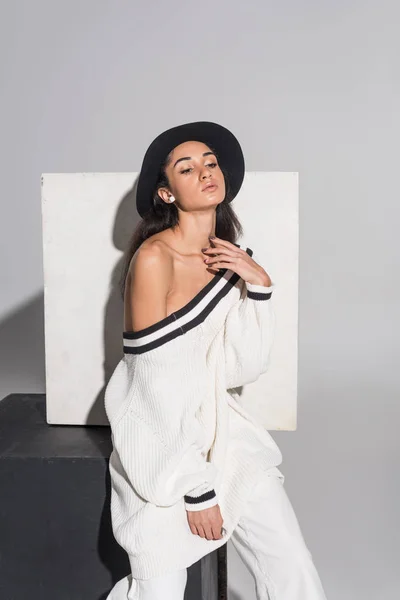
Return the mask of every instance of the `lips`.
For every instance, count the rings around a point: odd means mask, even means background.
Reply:
[[[218,187],[217,184],[208,184],[207,186],[202,189],[202,191],[213,191]]]

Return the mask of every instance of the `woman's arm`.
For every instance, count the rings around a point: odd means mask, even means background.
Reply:
[[[207,256],[206,263],[212,267],[226,267],[237,273],[240,277],[240,298],[231,308],[226,317],[224,327],[224,338],[226,381],[227,389],[240,386],[257,380],[259,376],[267,370],[275,329],[275,316],[271,300],[272,293],[275,287],[268,274],[260,264],[250,248],[245,250],[226,240],[214,236],[212,240],[213,246],[204,251]]]
[[[129,481],[138,494],[151,503],[161,506],[169,506],[183,499],[187,510],[196,511],[211,507],[218,503],[213,483],[218,475],[215,466],[207,461],[201,450],[205,434],[194,413],[207,393],[206,386],[209,380],[205,360],[199,345],[193,342],[193,337],[182,335],[159,347],[142,353],[125,355],[124,363],[113,375],[106,391],[106,405],[110,407],[121,402],[121,395],[126,396],[125,408],[117,413],[115,419],[111,421],[114,447]],[[168,267],[157,249],[153,254],[148,252],[137,255],[127,296],[135,333],[148,331],[166,316],[166,295],[168,288],[166,273]]]
[[[267,372],[275,331],[276,318],[271,300],[272,293],[275,287],[274,282],[267,286],[249,283],[241,280],[241,292],[240,299],[230,310],[227,315],[224,328],[224,338],[226,381],[227,389],[241,386],[257,380],[261,374]]]
[[[184,499],[185,508],[190,511],[207,509],[218,503],[213,483],[218,473],[214,465],[206,461],[194,439],[194,433],[187,430],[184,424],[185,431],[170,427],[167,433],[163,427],[169,423],[166,419],[159,431],[155,422],[149,423],[147,416],[131,407],[116,425],[113,431],[113,445],[128,479],[135,491],[145,500],[158,506],[170,506]],[[174,410],[173,401],[169,404],[170,410]],[[168,401],[167,397],[163,396],[159,401]],[[160,416],[159,421],[163,421],[163,415]]]

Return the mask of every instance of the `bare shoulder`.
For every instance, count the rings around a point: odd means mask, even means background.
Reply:
[[[167,307],[166,300],[170,288],[173,270],[173,259],[167,245],[162,240],[156,239],[152,240],[148,239],[142,244],[135,254],[131,262],[128,274],[125,302],[125,328],[135,331],[143,329],[159,321],[167,316]]]

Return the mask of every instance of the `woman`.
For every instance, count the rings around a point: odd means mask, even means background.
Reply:
[[[153,141],[144,157],[137,188],[137,209],[143,219],[135,232],[123,276],[124,307],[123,356],[106,388],[105,404],[112,431],[113,451],[110,458],[112,523],[115,537],[128,554],[132,573],[115,585],[107,600],[183,600],[187,577],[187,567],[230,540],[253,575],[258,600],[325,600],[320,580],[283,487],[284,477],[277,467],[282,461],[282,454],[268,431],[254,421],[241,405],[237,388],[255,380],[266,371],[276,324],[271,299],[274,286],[267,272],[257,261],[252,249],[234,240],[243,231],[230,203],[241,187],[245,171],[242,150],[236,137],[226,128],[211,122],[194,122],[166,130]]]

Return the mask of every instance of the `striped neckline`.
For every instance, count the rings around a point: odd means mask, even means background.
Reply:
[[[168,316],[145,328],[137,331],[123,330],[123,349],[125,354],[140,354],[162,345],[202,323],[219,302],[239,280],[240,276],[232,270],[226,268],[216,273],[210,281],[197,292],[195,296],[182,307]],[[253,251],[248,247],[235,243],[236,246],[245,250],[252,257]]]

